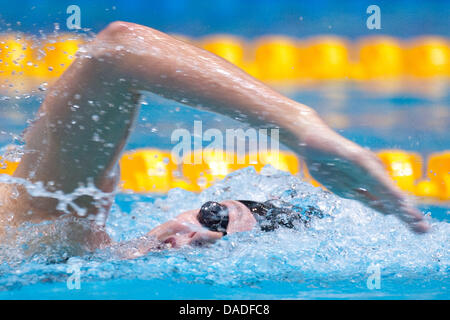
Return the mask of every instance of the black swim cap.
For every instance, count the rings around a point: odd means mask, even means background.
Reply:
[[[217,202],[209,201],[203,204],[199,212],[197,218],[201,224],[212,231],[221,232],[225,235],[229,221],[229,213],[228,208],[224,205]]]

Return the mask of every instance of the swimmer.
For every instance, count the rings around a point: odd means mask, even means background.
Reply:
[[[257,129],[272,125],[280,128],[280,141],[293,150],[305,160],[313,176],[329,190],[342,197],[357,200],[382,213],[395,215],[417,233],[426,232],[429,228],[421,213],[408,202],[407,196],[396,187],[387,174],[382,164],[373,153],[342,137],[326,125],[313,109],[283,96],[220,57],[151,28],[127,22],[114,22],[98,34],[96,38],[80,50],[76,59],[58,80],[50,87],[34,122],[24,133],[24,154],[13,176],[34,183],[41,182],[49,192],[71,193],[79,187],[92,183],[106,195],[100,202],[91,195],[82,195],[74,201],[78,210],[83,210],[86,217],[107,216],[119,178],[118,160],[139,112],[141,92],[147,91],[189,106],[235,118],[245,116],[245,121]],[[58,202],[54,197],[33,196],[21,185],[2,184],[0,188],[0,226],[17,226],[27,221],[36,223],[68,216],[58,208]],[[92,222],[92,228],[76,237],[78,241],[93,249],[108,246],[111,242],[102,225]],[[165,226],[150,232],[176,233],[176,229]],[[230,211],[227,233],[233,232],[233,210]],[[77,217],[77,210],[71,207],[71,215],[81,220],[86,218]],[[202,226],[208,232],[221,235]],[[246,215],[246,219],[252,220],[252,215]],[[233,202],[235,206],[245,205]],[[164,234],[165,240],[171,236]]]
[[[307,227],[313,218],[322,218],[326,215],[318,208],[311,206],[304,208],[297,207],[293,208],[284,203],[278,204],[274,201],[259,202],[247,200],[228,200],[220,202],[209,201],[202,205],[200,209],[192,210],[183,213],[171,220],[155,228],[139,239],[128,242],[112,245],[115,255],[121,258],[130,259],[144,255],[151,251],[160,250],[166,248],[179,248],[187,245],[200,246],[214,242],[229,234],[248,231],[256,227],[265,232],[269,232],[282,227],[292,229],[303,225]]]

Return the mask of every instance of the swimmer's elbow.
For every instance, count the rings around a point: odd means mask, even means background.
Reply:
[[[128,43],[131,36],[132,30],[130,30],[133,24],[131,23],[119,21],[116,21],[111,23],[98,34],[92,42],[88,43],[85,47],[85,52],[87,57],[96,59],[98,61],[111,62],[111,58],[117,57],[117,47],[129,47]],[[114,64],[117,64],[118,60],[114,60]],[[84,55],[80,55],[81,58]]]
[[[91,56],[99,58],[106,58],[117,57],[119,52],[121,57],[127,57],[123,55],[124,51],[120,49],[126,48],[131,49],[137,44],[135,42],[136,34],[139,33],[148,39],[151,39],[153,34],[160,33],[156,30],[136,24],[122,21],[116,21],[111,23],[98,34],[93,42],[89,45],[90,49],[88,51]]]
[[[106,40],[116,40],[125,38],[130,35],[131,31],[130,29],[135,24],[126,22],[120,21],[115,21],[111,23],[105,28],[97,35],[97,39],[105,41]]]
[[[160,34],[160,32],[154,29],[144,26],[133,23],[121,21],[114,21],[105,28],[97,35],[97,39],[105,41],[110,41],[125,45],[132,43],[137,33],[145,35],[146,37],[150,37],[155,34]]]

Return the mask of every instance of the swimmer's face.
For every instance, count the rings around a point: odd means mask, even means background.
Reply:
[[[238,201],[232,200],[227,200],[219,203],[222,205],[227,207],[229,219],[228,225],[226,231],[227,234],[230,234],[238,232],[250,231],[257,223],[257,222],[252,213],[244,204]]]
[[[201,245],[214,242],[224,236],[224,234],[229,234],[251,230],[257,223],[257,222],[250,210],[244,205],[238,201],[231,200],[227,200],[219,203],[213,203],[209,202],[204,205],[200,209],[188,211],[182,214],[175,219],[168,222],[155,229],[153,233],[159,240],[169,244],[173,247],[180,247],[188,244],[193,245]],[[201,211],[208,207],[208,203],[210,209],[214,210],[218,208],[223,208],[228,219],[225,230],[218,228],[212,230],[204,226],[201,221]]]

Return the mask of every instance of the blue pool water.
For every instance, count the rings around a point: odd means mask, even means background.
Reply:
[[[292,298],[311,299],[344,298],[449,299],[450,233],[448,204],[423,205],[419,207],[429,216],[433,232],[420,236],[413,234],[393,216],[383,216],[352,201],[341,199],[301,181],[297,178],[267,166],[259,176],[250,167],[234,173],[198,195],[179,189],[171,190],[167,196],[159,197],[150,195],[118,194],[107,223],[108,233],[116,240],[128,240],[136,237],[185,210],[196,208],[208,200],[245,198],[259,200],[274,198],[281,199],[294,205],[314,204],[329,215],[324,218],[313,221],[310,228],[300,228],[296,230],[279,229],[268,234],[256,231],[228,236],[210,247],[202,248],[185,248],[178,250],[154,253],[132,261],[119,261],[105,252],[72,258],[66,263],[47,263],[44,257],[22,258],[20,246],[15,243],[3,243],[0,252],[0,299],[81,299],[85,298],[104,299],[114,298],[191,299],[203,298],[270,299]],[[448,89],[436,94],[385,92],[374,93],[350,86],[335,85],[322,88],[305,88],[288,94],[292,97],[316,108],[334,128],[353,140],[371,148],[399,148],[418,151],[424,155],[450,148],[449,132],[450,114]],[[129,142],[128,149],[151,146],[171,148],[170,133],[176,127],[192,127],[194,119],[203,119],[205,127],[226,128],[240,125],[234,120],[191,110],[177,104],[147,95],[138,124]],[[38,106],[40,97],[1,99],[0,118],[0,145],[13,144],[20,146],[20,133]],[[81,266],[81,290],[68,290],[68,268],[74,265]],[[379,266],[381,288],[370,290],[367,285],[371,266]],[[29,226],[29,231],[38,232],[42,226]]]

